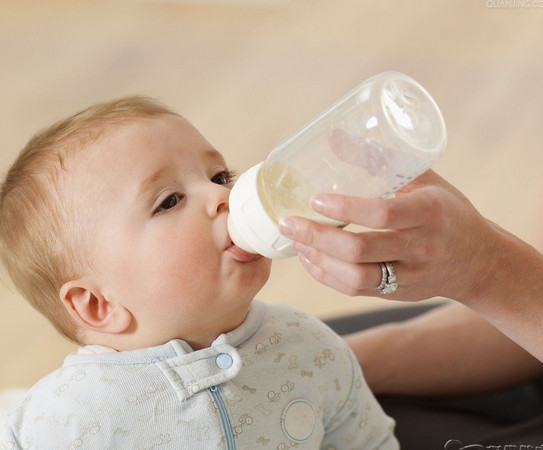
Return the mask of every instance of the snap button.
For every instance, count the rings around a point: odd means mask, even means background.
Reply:
[[[228,369],[232,366],[233,362],[233,358],[228,354],[226,353],[222,353],[216,356],[216,365],[221,369]]]

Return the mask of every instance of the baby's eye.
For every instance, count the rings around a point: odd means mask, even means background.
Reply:
[[[235,177],[235,174],[229,170],[224,170],[212,177],[211,180],[213,183],[222,185],[226,185],[233,182],[233,178]]]
[[[165,199],[158,207],[154,212],[155,214],[172,208],[176,206],[184,196],[182,194],[176,193],[172,193],[174,194],[171,194],[167,197]]]

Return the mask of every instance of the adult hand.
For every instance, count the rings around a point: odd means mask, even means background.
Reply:
[[[429,171],[405,187],[396,197],[387,199],[370,199],[327,194],[315,196],[312,203],[317,212],[343,222],[357,224],[373,229],[365,232],[354,232],[322,225],[304,218],[290,217],[283,219],[280,224],[281,232],[295,241],[295,247],[299,250],[301,263],[312,276],[323,284],[350,295],[380,295],[375,289],[382,279],[379,262],[390,261],[395,267],[398,289],[386,298],[402,300],[419,300],[436,296],[442,296],[457,300],[475,311],[515,342],[543,362],[543,336],[540,331],[543,315],[543,255],[525,242],[486,219],[477,211],[465,196],[435,173]]]
[[[480,215],[467,198],[433,171],[428,171],[389,199],[372,199],[331,194],[316,195],[312,201],[312,207],[319,213],[346,223],[359,224],[372,230],[355,232],[323,225],[304,218],[289,217],[280,221],[280,230],[284,235],[294,240],[302,265],[318,281],[348,295],[381,296],[375,289],[381,279],[381,269],[378,263],[388,261],[393,262],[399,287],[396,292],[385,297],[392,299],[419,300],[435,296],[447,296],[461,301],[475,294],[478,288],[486,284],[487,259],[498,251],[498,242],[493,233],[495,226]]]

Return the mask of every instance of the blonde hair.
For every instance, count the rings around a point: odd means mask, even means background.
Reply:
[[[22,295],[55,326],[57,330],[73,341],[78,342],[78,329],[61,302],[59,296],[60,289],[65,282],[80,276],[92,265],[92,236],[79,225],[81,212],[63,196],[63,181],[66,175],[65,164],[67,160],[80,156],[89,143],[94,142],[110,127],[136,119],[164,114],[176,114],[155,100],[145,97],[133,96],[95,105],[53,125],[32,137],[9,170],[0,190],[0,256],[15,286]]]

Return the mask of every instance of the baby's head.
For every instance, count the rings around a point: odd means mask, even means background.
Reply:
[[[214,337],[235,327],[244,319],[251,300],[268,278],[270,262],[263,258],[250,258],[231,244],[226,228],[229,190],[232,184],[231,175],[222,157],[189,122],[149,98],[131,97],[94,106],[32,137],[8,173],[0,194],[0,254],[14,283],[21,293],[65,335],[76,342],[108,345],[121,350],[158,345],[174,338],[185,339],[195,347],[207,346]]]

